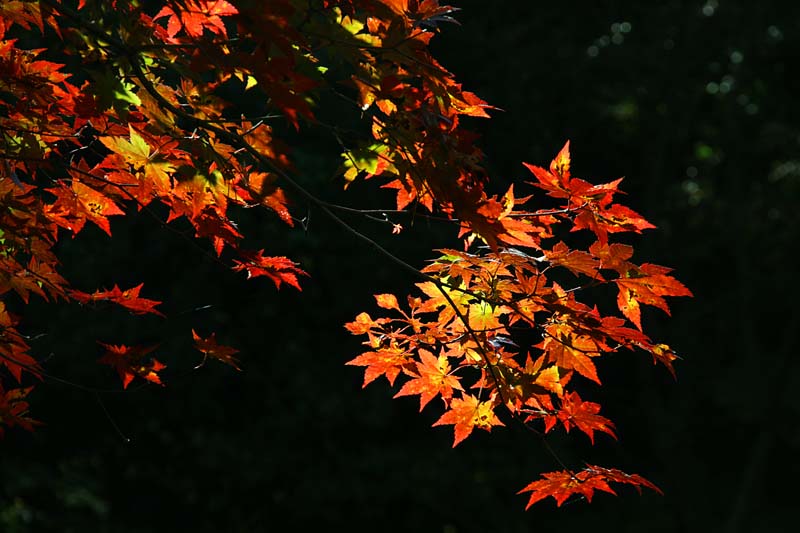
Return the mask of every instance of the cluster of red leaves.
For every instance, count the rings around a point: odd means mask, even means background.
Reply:
[[[13,292],[26,304],[31,296],[95,306],[111,302],[134,314],[161,314],[158,301],[140,296],[142,286],[80,291],[58,273],[57,239],[82,233],[89,222],[111,237],[113,218],[163,205],[168,212],[164,225],[179,220],[208,242],[215,258],[241,272],[298,288],[305,273],[290,259],[242,247],[245,237],[235,219],[238,210],[262,206],[288,226],[294,226],[285,187],[290,186],[303,200],[330,213],[329,207],[292,180],[288,145],[268,120],[280,116],[296,129],[314,127],[329,131],[342,149],[342,174],[346,185],[360,177],[382,179],[382,187],[393,190],[399,211],[414,203],[458,221],[466,252],[449,249],[422,271],[421,296],[408,297],[402,306],[394,295],[377,295],[378,305],[393,315],[374,319],[364,312],[346,327],[354,334],[367,335],[368,350],[349,363],[366,367],[364,385],[381,376],[406,379],[396,396],[420,395],[420,410],[440,396],[445,409],[435,425],[454,425],[456,445],[477,429],[501,426],[499,407],[524,424],[541,421],[546,433],[556,427],[615,436],[613,424],[572,388],[575,375],[600,384],[596,360],[621,349],[643,350],[672,370],[673,351],[642,333],[641,304],[669,311],[664,297],[690,295],[665,267],[631,262],[633,248],[609,241],[612,234],[641,231],[653,226],[629,208],[614,202],[620,180],[598,185],[571,176],[567,145],[547,169],[527,164],[535,186],[560,203],[550,210],[524,210],[529,197],[517,197],[512,186],[500,197],[486,193],[488,179],[474,133],[462,127],[462,117],[487,117],[492,107],[462,86],[431,54],[427,46],[442,24],[453,23],[456,9],[431,0],[322,0],[322,6],[308,1],[168,0],[152,3],[81,1],[24,1],[0,2],[0,297]],[[0,361],[19,387],[0,389],[0,425],[31,428],[23,378],[43,376],[13,318],[0,300]],[[598,466],[575,472],[555,472],[528,486],[533,502],[550,494],[560,503],[574,493],[590,499],[595,489],[610,492],[608,481],[655,488],[645,479]],[[165,365],[151,355],[156,347],[98,343],[105,350],[99,361],[116,369],[125,388],[136,378],[159,385]],[[319,120],[324,94],[348,101],[368,132],[365,139]],[[577,298],[600,284],[616,287],[620,316],[606,315]],[[192,332],[195,346],[203,355],[239,368],[235,350]],[[562,239],[577,230],[591,231],[596,241],[586,249],[572,249]],[[243,115],[238,99],[262,102],[269,113],[258,118]],[[23,49],[19,43],[55,35],[63,42],[48,49]],[[522,348],[515,340],[523,330],[535,331],[542,341]],[[562,288],[560,270],[577,277],[574,287]]]
[[[165,223],[185,218],[198,236],[208,238],[217,256],[230,249],[233,270],[246,270],[250,277],[267,276],[279,287],[283,282],[300,289],[298,277],[306,274],[286,257],[272,257],[240,247],[242,236],[229,213],[229,206],[264,206],[291,227],[285,193],[274,184],[275,176],[256,168],[254,161],[235,157],[237,148],[219,137],[227,131],[237,132],[263,155],[282,167],[288,164],[283,152],[271,138],[271,127],[243,120],[215,122],[219,130],[198,132],[196,125],[179,121],[218,119],[229,104],[210,94],[234,72],[241,78],[246,67],[233,64],[213,82],[202,81],[213,64],[195,64],[215,37],[227,37],[225,21],[238,13],[230,2],[199,0],[168,3],[152,17],[130,3],[79,2],[78,12],[59,2],[3,2],[0,6],[0,110],[0,295],[14,292],[27,304],[32,293],[48,301],[61,300],[93,307],[111,302],[134,314],[164,315],[156,308],[162,302],[141,296],[143,283],[124,291],[117,286],[85,292],[71,286],[58,272],[59,262],[54,249],[59,237],[79,235],[90,222],[112,237],[112,217],[147,209],[155,201],[170,209]],[[116,369],[125,389],[135,377],[160,385],[164,364],[149,355],[156,347],[98,343],[105,351],[99,361]],[[0,300],[0,363],[17,383],[22,383],[24,372],[41,379],[41,368],[17,328],[17,323]],[[92,63],[126,51],[116,35],[109,34],[110,45],[96,41],[98,28],[87,21],[105,19],[130,38],[125,47],[149,46],[152,52],[140,51],[140,66],[98,74],[86,68]],[[77,60],[69,69],[61,62],[44,59],[46,49],[20,49],[17,36],[43,34],[50,30],[64,40],[63,52]],[[0,389],[3,399],[0,425],[33,426],[21,415],[27,412],[27,389]],[[232,348],[217,345],[214,337],[202,339],[193,333],[197,348],[205,355],[239,368]],[[171,86],[160,81],[159,65],[194,74]],[[195,51],[191,55],[165,46],[191,44]],[[72,79],[89,79],[76,86]],[[166,18],[166,29],[157,23]]]
[[[393,294],[376,295],[377,306],[393,312],[389,317],[374,318],[363,312],[345,327],[353,334],[366,335],[368,350],[348,363],[366,367],[364,386],[383,375],[392,385],[401,374],[409,378],[395,396],[420,395],[421,408],[439,396],[446,410],[434,425],[454,425],[456,446],[477,428],[487,430],[503,424],[496,411],[502,407],[515,419],[526,424],[541,419],[544,434],[559,426],[568,432],[575,427],[593,441],[597,430],[616,438],[613,422],[600,414],[600,404],[583,400],[572,388],[575,375],[601,385],[597,364],[601,357],[623,350],[641,350],[673,372],[674,353],[666,345],[654,343],[642,330],[640,305],[655,306],[669,313],[664,297],[692,294],[662,266],[632,263],[633,248],[608,241],[609,234],[653,227],[632,210],[612,202],[620,180],[595,186],[569,175],[570,156],[567,145],[552,162],[549,170],[527,164],[536,180],[530,183],[565,203],[552,210],[530,212],[508,208],[507,216],[515,224],[496,236],[499,242],[514,240],[517,248],[492,247],[480,252],[441,250],[442,255],[423,270],[430,280],[417,284],[422,296],[409,296],[404,307]],[[590,498],[594,489],[610,492],[607,481],[622,482],[654,487],[640,476],[626,476],[618,471],[592,467],[579,473],[565,471],[552,473],[525,488],[533,492],[531,503],[550,494],[560,503],[573,492]],[[618,292],[617,305],[622,317],[601,314],[597,307],[580,302],[578,297],[601,285],[613,285]],[[584,229],[593,232],[597,240],[586,250],[571,249],[555,235]],[[542,339],[538,344],[520,347],[514,338],[530,338],[531,331]],[[574,285],[566,289],[555,279],[574,279]]]
[[[522,489],[519,493],[530,492],[531,494],[526,509],[538,501],[549,496],[553,497],[559,506],[570,497],[577,494],[591,502],[595,490],[616,494],[607,483],[611,482],[631,484],[640,492],[642,486],[649,488],[661,494],[659,488],[641,476],[633,474],[627,474],[617,469],[612,469],[589,465],[580,471],[576,472],[553,472],[543,474],[542,479],[534,482]]]

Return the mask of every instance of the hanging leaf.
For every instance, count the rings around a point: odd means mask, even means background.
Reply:
[[[204,339],[197,334],[193,329],[192,334],[195,344],[195,348],[204,354],[202,365],[209,356],[233,367],[237,370],[242,371],[238,364],[238,360],[233,356],[240,351],[231,347],[217,344],[214,332],[210,337]]]
[[[157,348],[156,346],[138,346],[130,347],[123,345],[111,345],[97,341],[105,350],[104,355],[97,361],[103,364],[109,365],[117,371],[123,383],[123,388],[126,389],[132,380],[137,376],[149,382],[164,386],[158,372],[167,367],[157,360],[146,356]]]

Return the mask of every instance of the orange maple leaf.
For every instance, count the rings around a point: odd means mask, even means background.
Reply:
[[[642,328],[641,323],[640,304],[650,305],[658,308],[670,315],[670,310],[663,296],[692,296],[692,292],[676,279],[666,274],[672,269],[652,264],[644,264],[639,267],[628,270],[625,277],[621,277],[614,280],[619,289],[617,301],[620,310],[641,332]]]
[[[244,200],[254,203],[258,203],[274,211],[283,222],[290,226],[294,226],[294,221],[288,209],[288,200],[284,191],[279,187],[274,184],[275,176],[262,172],[252,172],[247,176],[246,185],[241,186],[237,186],[237,192]]]
[[[600,384],[596,368],[592,358],[600,355],[602,351],[596,341],[587,336],[576,333],[570,325],[566,323],[555,322],[545,328],[546,338],[536,346],[544,351],[548,360],[556,364],[561,368],[567,370],[574,369],[580,374]]]
[[[594,258],[589,253],[577,250],[570,250],[562,241],[555,245],[551,251],[545,251],[545,257],[551,264],[565,267],[575,274],[583,274],[594,278],[599,276],[598,269],[600,262]]]
[[[370,383],[382,375],[384,375],[392,386],[401,370],[411,362],[409,354],[404,350],[396,346],[390,346],[390,347],[364,353],[346,363],[348,365],[368,367],[365,370],[364,381],[362,387],[366,387]]]
[[[100,192],[74,179],[70,188],[60,183],[58,187],[46,189],[56,196],[56,202],[46,207],[45,212],[52,221],[76,234],[82,230],[87,219],[99,227],[111,237],[110,225],[107,216],[125,214],[112,199]]]
[[[580,195],[592,187],[590,183],[580,179],[571,177],[570,170],[571,160],[569,151],[570,143],[568,140],[551,162],[549,170],[532,164],[522,163],[536,178],[538,182],[531,182],[531,184],[548,192],[549,196],[556,198],[564,198],[574,203],[581,204]]]
[[[368,333],[373,328],[385,323],[388,319],[382,318],[373,320],[368,313],[363,312],[356,316],[355,320],[346,324],[345,327],[349,332],[355,335],[360,335]]]
[[[450,407],[432,426],[447,425],[454,425],[454,437],[453,448],[470,435],[475,427],[490,431],[493,426],[505,426],[494,412],[495,401],[481,401],[476,397],[469,394],[463,394],[461,398],[456,398],[452,400]]]
[[[399,303],[396,297],[392,294],[377,294],[379,295],[374,295],[377,305],[385,309],[392,309],[400,311]]]
[[[445,401],[451,400],[454,389],[463,391],[458,377],[450,374],[451,370],[446,354],[441,354],[437,357],[427,350],[419,349],[420,361],[416,362],[416,376],[404,384],[394,397],[420,394],[420,412],[433,399],[440,394]]]

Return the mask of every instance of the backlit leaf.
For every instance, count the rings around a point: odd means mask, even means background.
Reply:
[[[160,362],[148,356],[157,346],[138,346],[130,347],[123,345],[112,345],[98,342],[105,350],[104,355],[97,361],[115,368],[123,383],[123,388],[127,388],[131,381],[137,376],[151,383],[163,385],[158,372],[167,367]]]
[[[494,401],[481,401],[475,396],[468,394],[463,394],[461,398],[455,398],[451,401],[449,410],[444,413],[433,425],[454,425],[455,436],[453,448],[470,435],[475,427],[489,431],[494,426],[505,426],[494,412]]]
[[[233,367],[237,370],[242,371],[238,364],[238,360],[233,356],[240,351],[229,346],[219,345],[216,341],[214,332],[210,337],[204,339],[197,334],[193,329],[192,334],[196,349],[204,354],[204,360],[208,357],[218,360]]]

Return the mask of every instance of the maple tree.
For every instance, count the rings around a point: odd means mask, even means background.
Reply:
[[[597,432],[616,438],[614,423],[572,388],[583,379],[600,385],[599,358],[623,350],[641,350],[673,373],[674,351],[643,333],[642,304],[670,313],[665,297],[692,295],[664,266],[633,262],[634,247],[612,240],[620,233],[639,233],[654,226],[618,201],[620,179],[598,185],[572,175],[569,141],[546,168],[525,163],[529,177],[514,185],[531,189],[529,196],[518,196],[514,186],[495,194],[475,134],[460,124],[465,117],[487,118],[492,107],[460,84],[431,54],[427,46],[442,24],[453,23],[456,9],[433,0],[252,1],[170,0],[159,2],[109,2],[43,0],[0,2],[0,296],[14,292],[25,305],[31,296],[86,305],[115,304],[134,314],[162,314],[143,286],[78,289],[60,274],[56,243],[79,234],[89,221],[111,237],[113,218],[163,205],[169,212],[162,223],[188,222],[196,238],[209,240],[210,254],[233,270],[300,290],[306,272],[289,258],[247,248],[236,217],[240,209],[263,208],[290,228],[300,223],[292,204],[309,204],[400,267],[418,277],[417,291],[403,300],[392,294],[375,295],[382,317],[360,312],[345,328],[365,338],[366,350],[347,364],[364,367],[364,386],[383,376],[391,385],[403,381],[394,397],[419,395],[420,411],[439,397],[444,410],[434,425],[454,426],[454,447],[478,430],[519,423],[543,438],[556,428],[583,431],[593,443]],[[322,129],[341,149],[340,175],[345,187],[367,178],[396,193],[393,209],[360,209],[330,204],[297,182],[290,152],[291,144],[308,129]],[[0,382],[0,426],[33,429],[27,398],[34,382],[47,375],[18,328],[20,320],[0,301],[0,361],[7,373]],[[346,213],[371,217],[377,211],[395,234],[417,229],[386,214],[442,218],[455,225],[461,248],[442,247],[429,265],[417,270],[341,218]],[[550,495],[560,505],[574,494],[590,500],[596,490],[613,493],[610,482],[660,490],[642,476],[593,465],[571,470],[554,455],[562,470],[546,473],[519,492],[531,492],[528,506]],[[125,389],[135,378],[161,386],[165,365],[156,358],[157,346],[123,346],[103,340],[98,362],[114,367]],[[237,350],[190,331],[203,365],[210,357],[238,369]],[[361,131],[328,122],[324,104],[331,96],[348,107]],[[608,288],[617,292],[617,309],[606,311],[584,301]],[[58,43],[57,50],[24,46],[45,38]]]

